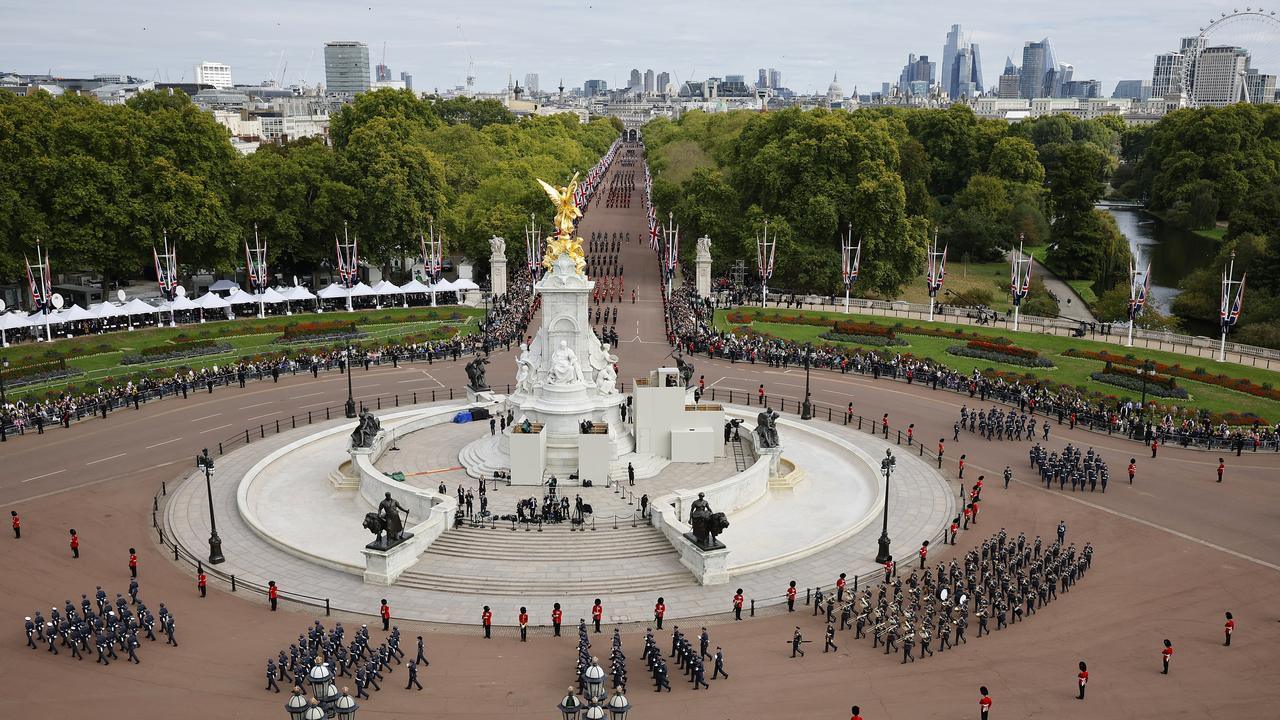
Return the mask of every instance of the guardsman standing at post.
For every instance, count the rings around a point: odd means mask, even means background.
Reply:
[[[1230,646],[1234,629],[1236,625],[1231,612],[1225,612],[1226,621],[1224,627],[1225,639],[1224,646]]]
[[[1085,693],[1087,682],[1089,677],[1086,664],[1083,660],[1079,664],[1079,671],[1077,676],[1079,693],[1078,697],[1079,701],[1085,699]]]
[[[129,567],[132,579],[137,577],[137,565],[138,561],[136,553],[136,549],[131,547],[129,550]]]
[[[787,600],[788,612],[793,612],[797,594],[796,581],[792,580],[789,584],[786,594]]]
[[[379,610],[383,625],[383,630],[388,632],[391,616],[390,609],[386,599],[382,599],[380,605],[380,610]]]
[[[982,696],[980,700],[980,714],[981,720],[988,720],[989,714],[992,704],[992,700],[989,694],[988,688],[985,686],[980,686],[980,695]]]
[[[206,597],[207,587],[207,578],[205,573],[201,570],[198,575],[197,585],[201,598]]]
[[[738,588],[733,598],[733,606],[735,618],[735,621],[741,621],[742,609],[744,601],[743,590],[742,588]]]
[[[560,603],[554,603],[552,614],[553,630],[555,637],[560,637],[561,635],[562,612]]]
[[[73,554],[73,558],[79,558],[79,548],[80,542],[76,530],[73,528],[69,530],[70,536],[70,548]]]
[[[846,583],[846,573],[841,573],[838,578],[835,584],[836,590],[836,602],[843,602],[843,596]]]
[[[15,511],[11,511],[11,524],[15,539],[20,539],[21,535],[21,524],[19,514]]]
[[[269,581],[268,586],[268,594],[270,602],[271,610],[273,612],[277,611],[278,599],[278,588],[275,581]]]
[[[919,551],[920,569],[924,569],[926,564],[929,541],[928,540],[924,540]]]
[[[603,609],[600,598],[595,598],[591,611],[593,620],[594,630],[597,634],[601,632],[601,624],[603,612]]]
[[[1217,482],[1222,484],[1225,467],[1224,459],[1220,457],[1217,469]]]
[[[657,629],[662,629],[663,623],[663,618],[665,614],[666,607],[665,606],[663,597],[658,597],[657,601],[654,608],[655,624]]]
[[[1173,650],[1170,639],[1166,639],[1162,642],[1164,646],[1161,652],[1162,662],[1162,674],[1169,674],[1169,666]]]
[[[489,605],[484,605],[482,613],[482,621],[484,636],[485,639],[491,639],[491,629],[492,615]]]
[[[520,642],[527,642],[527,630],[528,618],[527,609],[525,606],[521,606],[518,618],[520,633]]]

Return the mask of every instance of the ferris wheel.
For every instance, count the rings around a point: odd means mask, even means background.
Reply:
[[[1222,13],[1200,29],[1188,48],[1184,40],[1181,85],[1188,105],[1194,107],[1205,104],[1222,104],[1211,98],[1208,88],[1195,88],[1196,69],[1200,59],[1211,48],[1236,47],[1248,52],[1248,68],[1263,74],[1280,75],[1280,17],[1275,10],[1248,7]],[[1248,84],[1240,80],[1241,96],[1230,100],[1234,102],[1248,97],[1252,102],[1260,102],[1259,98],[1249,96]],[[1244,76],[1244,72],[1238,70],[1237,75]]]

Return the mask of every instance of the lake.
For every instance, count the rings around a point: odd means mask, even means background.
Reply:
[[[1185,230],[1171,227],[1145,211],[1126,208],[1104,208],[1113,216],[1120,231],[1128,240],[1130,250],[1138,267],[1145,269],[1149,262],[1151,267],[1151,301],[1161,311],[1167,313],[1174,297],[1179,293],[1178,284],[1187,275],[1210,264],[1218,252],[1218,243]]]

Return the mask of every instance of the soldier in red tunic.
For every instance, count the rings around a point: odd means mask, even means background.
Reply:
[[[482,622],[485,639],[491,639],[491,631],[492,613],[489,606],[485,605],[482,612]]]

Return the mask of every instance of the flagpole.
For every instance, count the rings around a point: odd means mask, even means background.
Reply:
[[[1129,270],[1130,291],[1129,312],[1129,323],[1126,346],[1133,347],[1133,331],[1136,319],[1134,290],[1136,275],[1133,262],[1130,259]]]
[[[1220,320],[1220,328],[1221,332],[1220,339],[1219,362],[1225,362],[1225,344],[1229,319],[1230,314],[1232,310],[1231,304],[1231,287],[1233,283],[1233,274],[1235,253],[1233,249],[1230,256],[1229,267],[1224,283],[1222,313]]]
[[[51,298],[50,289],[46,280],[48,276],[46,273],[48,266],[48,254],[45,250],[43,260],[41,258],[41,249],[39,241],[37,241],[37,258],[40,265],[42,295],[44,299],[43,305],[46,336],[46,341],[51,343],[51,334],[49,318],[50,314],[49,310],[52,305]]]

